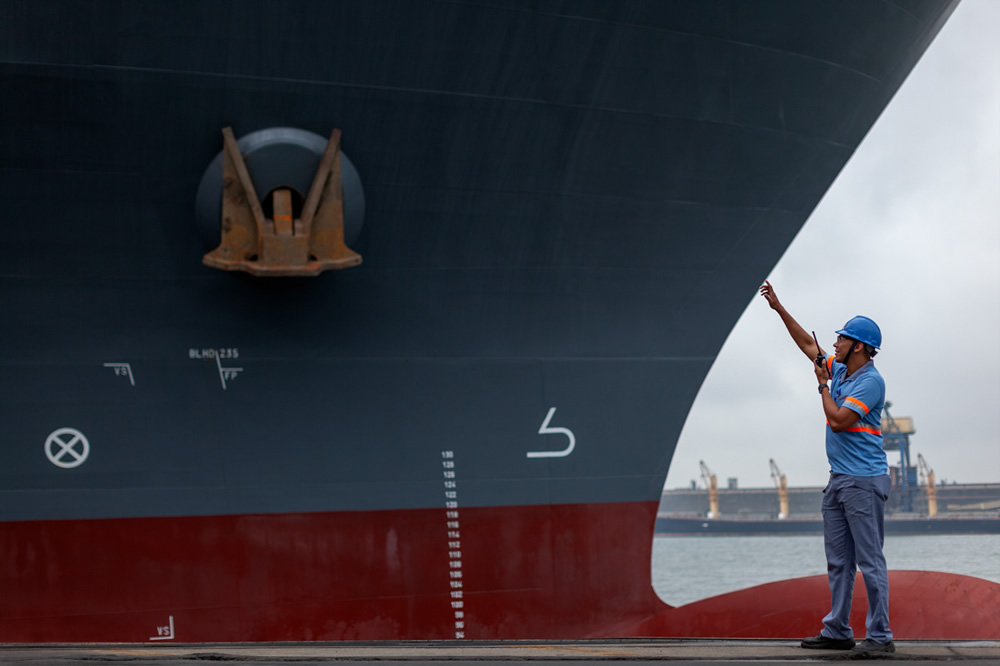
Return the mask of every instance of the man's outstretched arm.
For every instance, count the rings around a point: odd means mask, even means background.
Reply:
[[[815,361],[819,355],[825,356],[825,352],[818,345],[811,334],[805,331],[787,311],[780,302],[773,288],[767,280],[764,285],[760,287],[760,292],[772,309],[776,311],[782,320],[793,340],[806,356]]]

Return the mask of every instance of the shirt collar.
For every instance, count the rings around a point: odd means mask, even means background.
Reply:
[[[862,375],[874,367],[873,363],[873,359],[869,359],[869,361],[867,362],[856,371],[852,374],[848,375],[846,372],[846,365],[845,368],[845,376],[844,381],[852,381],[858,377]]]

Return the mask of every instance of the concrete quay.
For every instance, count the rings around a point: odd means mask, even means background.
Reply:
[[[347,662],[459,662],[554,661],[584,662],[603,661],[668,661],[701,663],[743,661],[767,662],[848,660],[859,657],[846,651],[801,649],[797,640],[706,640],[681,639],[630,639],[624,640],[558,641],[453,641],[449,642],[309,643],[137,644],[0,645],[0,664],[120,662],[167,664],[188,664],[198,661],[218,661],[259,664]],[[1000,641],[903,641],[896,641],[897,653],[882,658],[930,663],[970,660],[1000,666]]]

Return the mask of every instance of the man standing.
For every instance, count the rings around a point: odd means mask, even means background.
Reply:
[[[854,317],[838,332],[833,355],[827,355],[780,303],[771,285],[767,281],[759,290],[772,309],[776,310],[796,345],[813,361],[823,411],[827,419],[826,450],[831,470],[822,505],[825,547],[832,606],[819,635],[801,640],[802,648],[852,650],[859,653],[895,653],[888,618],[888,586],[887,565],[883,554],[884,530],[884,507],[891,485],[881,431],[881,414],[885,397],[884,381],[872,361],[881,343],[881,332],[873,320],[862,316]],[[869,604],[866,622],[866,639],[856,646],[849,620],[857,568],[862,572]]]

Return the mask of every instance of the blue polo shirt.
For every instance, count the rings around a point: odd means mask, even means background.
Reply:
[[[885,400],[885,382],[871,360],[847,378],[847,365],[836,362],[833,355],[828,355],[825,360],[831,377],[830,394],[838,407],[845,406],[860,414],[860,419],[845,431],[837,433],[827,423],[826,434],[826,451],[832,471],[843,474],[866,477],[884,475],[888,473],[887,457],[883,449],[883,438],[881,432],[881,414]]]

